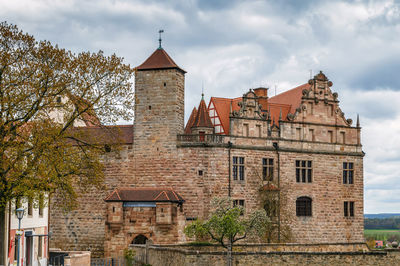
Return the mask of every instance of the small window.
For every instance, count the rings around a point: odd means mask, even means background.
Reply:
[[[44,237],[40,236],[38,238],[38,245],[37,256],[40,258],[42,258],[43,254],[42,252],[43,248],[43,238]]]
[[[148,108],[150,111],[152,109],[151,105],[149,105]]]
[[[343,165],[343,184],[353,184],[354,182],[354,164],[351,162],[344,162]]]
[[[33,212],[33,202],[32,198],[28,198],[28,215],[31,216],[32,216]]]
[[[328,131],[328,142],[333,143],[333,131]]]
[[[354,217],[354,202],[352,201],[345,201],[344,204],[344,216],[347,217]]]
[[[262,159],[263,165],[263,180],[266,181],[272,181],[273,179],[273,168],[274,170],[273,163],[273,159],[271,158],[264,158]]]
[[[312,181],[312,161],[300,160],[296,160],[295,166],[296,168],[296,182],[301,183],[311,183]]]
[[[307,197],[299,197],[296,201],[296,215],[299,216],[312,216],[312,202],[311,198]]]
[[[112,208],[113,213],[115,213],[116,208],[115,207],[114,205]]]
[[[243,136],[248,137],[249,135],[249,125],[247,124],[243,124]]]
[[[44,198],[43,194],[40,194],[39,197],[39,216],[43,216],[44,202]]]
[[[163,84],[165,88],[167,84],[166,83],[165,81]]]
[[[199,176],[203,176],[203,170],[199,170],[198,173]]]
[[[57,104],[58,103],[61,103],[61,97],[59,95],[56,99]]]
[[[238,206],[242,208],[241,214],[239,215],[243,215],[244,213],[245,201],[243,200],[233,200],[233,205],[234,207]]]
[[[301,128],[296,128],[296,138],[297,140],[301,140]]]
[[[340,143],[345,144],[346,143],[345,136],[345,132],[340,132]]]
[[[107,144],[105,144],[104,147],[105,152],[109,153],[110,151],[111,153],[111,146]]]
[[[233,159],[233,180],[239,180],[243,181],[244,179],[244,157],[238,157],[234,156]]]
[[[262,134],[261,125],[256,125],[257,137],[262,137]]]
[[[205,140],[205,131],[199,131],[199,141],[204,142]]]
[[[329,105],[328,108],[328,114],[329,116],[333,116],[334,114],[333,109],[333,105]]]
[[[315,141],[314,129],[309,129],[309,141]]]

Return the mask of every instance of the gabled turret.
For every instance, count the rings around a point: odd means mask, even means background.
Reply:
[[[214,127],[211,121],[206,105],[202,94],[202,99],[201,99],[192,127],[191,125],[191,130],[193,134],[200,134],[202,131],[202,134],[212,134],[214,130]]]

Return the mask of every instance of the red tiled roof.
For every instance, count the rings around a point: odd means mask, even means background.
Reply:
[[[133,144],[133,125],[116,125],[114,126],[90,127],[75,127],[71,129],[72,136],[83,141],[87,142],[91,144]]]
[[[185,73],[187,72],[185,71],[179,67],[167,53],[164,49],[160,48],[156,50],[155,50],[151,56],[145,60],[145,62],[141,64],[141,65],[137,67],[137,70],[141,71],[142,70],[146,70],[167,69],[177,69]]]
[[[268,110],[270,113],[271,117],[271,121],[275,121],[275,123],[278,123],[280,115],[281,111],[282,113],[282,119],[283,121],[287,121],[287,116],[290,111],[291,107],[291,106],[287,104],[269,103],[268,106]]]
[[[201,99],[195,119],[191,128],[198,127],[205,127],[212,128],[214,127],[211,121],[208,110],[205,103],[204,99]]]
[[[184,134],[191,134],[191,127],[193,126],[194,122],[197,112],[197,111],[196,107],[194,107],[188,121],[184,130]]]
[[[113,191],[104,199],[106,202],[119,201],[144,202],[176,202],[180,203],[185,202],[183,198],[171,188],[167,188],[147,187],[140,188],[134,187],[136,188],[118,188]]]
[[[307,83],[302,85],[301,85],[292,89],[277,95],[268,99],[268,103],[283,104],[290,105],[290,113],[295,113],[296,107],[297,109],[300,105],[302,96],[302,91],[305,89],[310,89],[311,85]]]
[[[232,102],[232,111],[237,111],[241,108],[238,106],[238,102],[242,101],[242,97],[240,97],[232,99],[215,97],[211,97],[209,107],[212,102],[221,122],[222,126],[224,130],[224,133],[228,135],[230,131],[230,124],[229,122],[230,108]]]
[[[263,185],[261,189],[265,191],[279,191],[280,189],[276,186],[273,184],[268,182],[267,184]]]

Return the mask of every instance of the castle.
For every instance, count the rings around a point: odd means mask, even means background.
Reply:
[[[155,243],[179,243],[187,241],[183,231],[186,224],[196,219],[207,218],[211,207],[210,202],[213,197],[230,197],[234,204],[245,207],[243,216],[256,209],[265,208],[275,225],[271,241],[287,241],[299,243],[363,242],[363,153],[360,141],[360,126],[358,117],[354,127],[351,119],[346,119],[339,106],[338,94],[331,90],[332,82],[321,72],[304,84],[270,98],[267,88],[250,89],[241,96],[232,99],[212,97],[208,106],[202,98],[198,107],[194,108],[186,125],[184,119],[185,71],[177,65],[161,46],[142,64],[135,69],[135,116],[133,125],[115,126],[121,137],[117,139],[121,148],[117,151],[109,149],[105,159],[105,191],[90,191],[80,196],[80,204],[78,209],[66,214],[60,212],[55,202],[51,209],[50,228],[54,235],[49,245],[69,250],[91,250],[94,256],[115,256],[131,243],[144,243],[148,238]],[[102,134],[103,128],[87,127],[91,134]]]

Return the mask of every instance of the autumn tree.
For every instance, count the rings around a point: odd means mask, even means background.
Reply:
[[[265,210],[257,210],[251,213],[246,216],[242,215],[244,210],[239,206],[233,206],[231,198],[214,198],[211,205],[215,208],[207,221],[197,220],[185,227],[185,234],[190,237],[194,237],[202,239],[209,237],[213,241],[218,243],[227,249],[227,265],[232,265],[232,251],[234,243],[245,238],[250,236],[255,237],[255,236],[264,237],[270,221],[266,214]]]
[[[38,41],[32,36],[21,31],[14,25],[3,22],[0,26],[0,191],[0,212],[11,200],[24,197],[38,199],[42,192],[47,194],[55,192],[62,197],[65,206],[72,207],[76,201],[76,187],[83,188],[90,186],[101,187],[103,175],[101,158],[105,145],[98,145],[98,136],[90,136],[83,130],[78,130],[74,125],[89,125],[93,126],[110,125],[119,119],[132,120],[133,102],[132,82],[133,68],[123,63],[123,59],[115,55],[105,56],[102,51],[96,53],[84,52],[76,54],[45,41]]]

